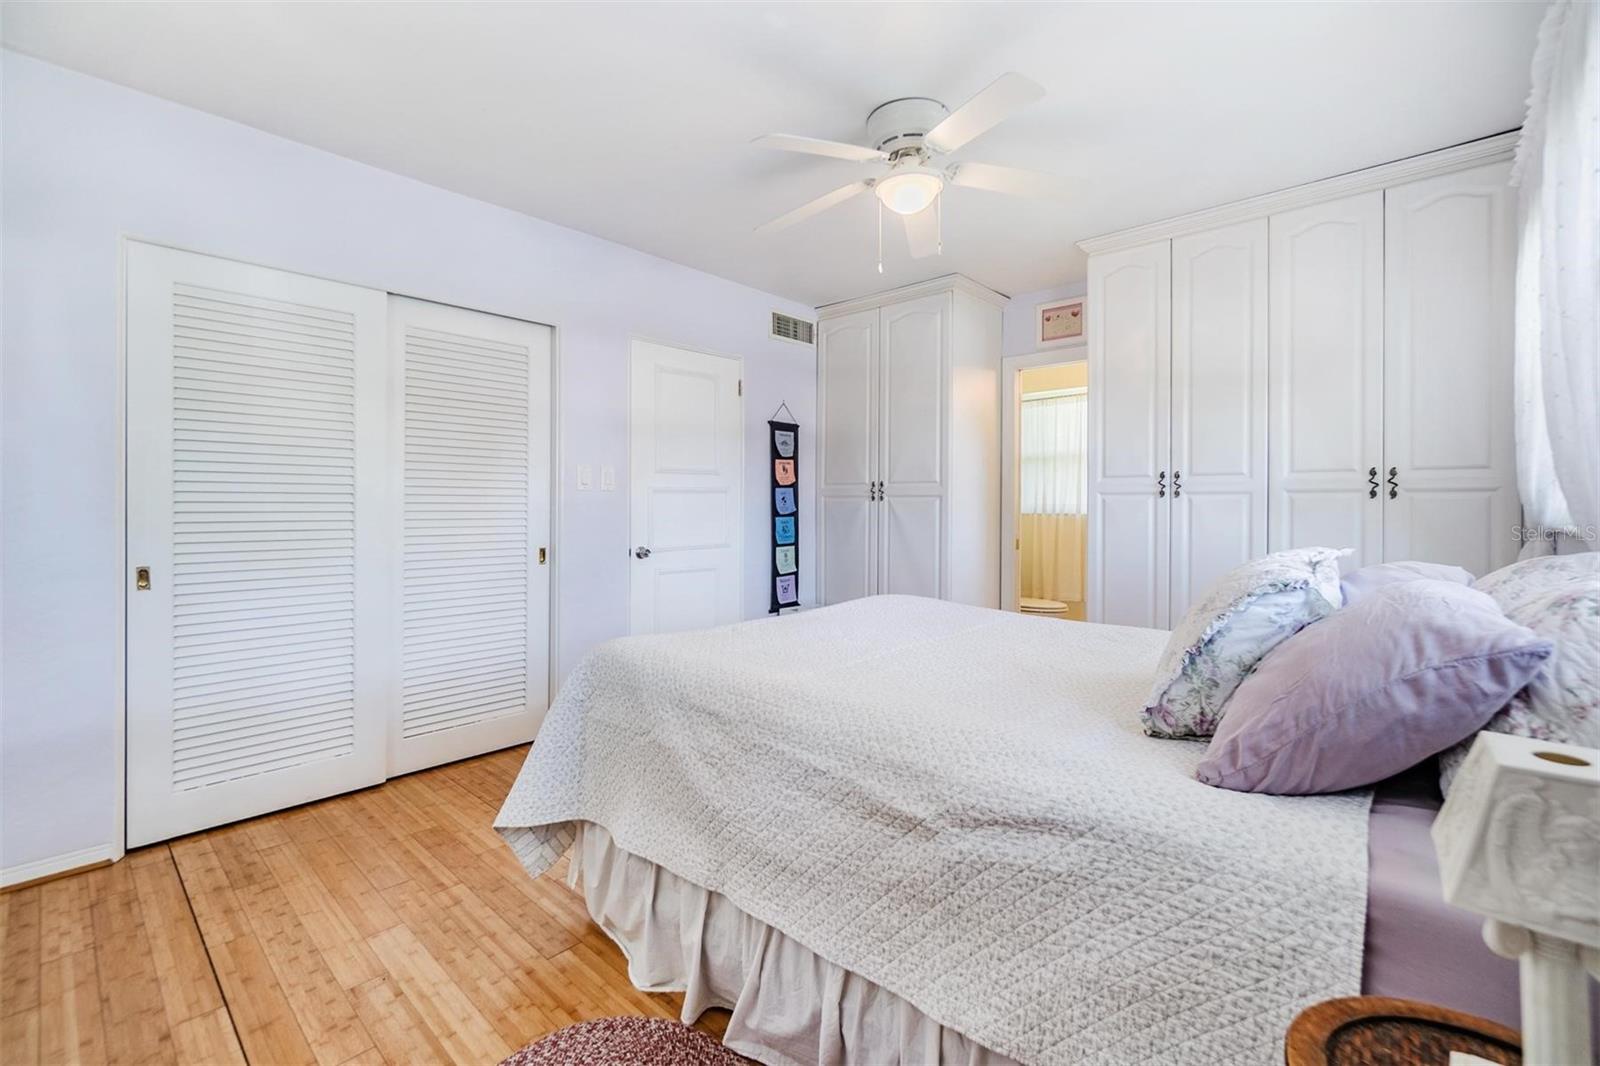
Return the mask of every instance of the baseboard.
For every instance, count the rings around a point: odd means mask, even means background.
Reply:
[[[121,850],[110,844],[92,847],[16,866],[0,868],[0,890],[8,890],[23,887],[110,863],[122,857]]]

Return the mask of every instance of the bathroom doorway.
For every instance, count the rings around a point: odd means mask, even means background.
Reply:
[[[1081,346],[1004,359],[1005,392],[1002,429],[1006,461],[1003,475],[1002,608],[1042,617],[1075,620],[1086,619],[1088,391],[1086,351]]]

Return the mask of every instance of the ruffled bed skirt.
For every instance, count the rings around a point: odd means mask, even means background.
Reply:
[[[592,918],[618,945],[628,960],[629,979],[643,991],[684,993],[682,1020],[690,1024],[710,1007],[733,1011],[723,1042],[732,1049],[771,1066],[830,1066],[847,1062],[953,1064],[957,1066],[1011,1066],[1015,1062],[930,1019],[905,1000],[861,976],[837,966],[734,906],[726,897],[693,884],[617,846],[603,826],[579,822],[567,880],[582,893]]]

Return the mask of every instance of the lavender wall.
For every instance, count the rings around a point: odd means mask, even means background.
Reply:
[[[1032,353],[1042,349],[1036,340],[1035,313],[1039,304],[1057,299],[1084,296],[1087,287],[1083,281],[1050,289],[1013,295],[1005,308],[1002,323],[1002,353],[1007,357]],[[1083,356],[1080,349],[1078,357]]]
[[[123,535],[119,506],[121,403],[118,363],[119,237],[130,236],[546,323],[558,327],[562,461],[558,670],[563,676],[591,646],[627,630],[626,370],[630,335],[744,356],[747,447],[746,613],[761,616],[767,608],[765,418],[784,400],[805,428],[815,425],[813,350],[767,337],[769,311],[811,316],[807,307],[574,231],[471,199],[9,52],[0,52],[3,297],[0,578],[0,872],[95,859],[113,851],[121,836],[119,744],[123,682],[119,663]],[[802,499],[803,602],[812,601],[811,485]],[[616,491],[576,490],[578,464],[617,468]],[[812,469],[812,434],[804,435],[801,469]]]

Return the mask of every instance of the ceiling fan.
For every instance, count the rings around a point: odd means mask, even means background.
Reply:
[[[787,134],[766,134],[752,142],[765,147],[873,164],[880,172],[831,191],[756,228],[758,233],[779,231],[871,190],[879,202],[879,269],[882,273],[882,207],[904,216],[909,248],[914,259],[942,253],[942,197],[948,187],[968,187],[1015,195],[1054,199],[1068,195],[1066,179],[1037,172],[978,162],[941,160],[1044,95],[1043,87],[1018,73],[1005,73],[953,112],[938,100],[922,97],[899,98],[880,105],[866,117],[867,146]]]

